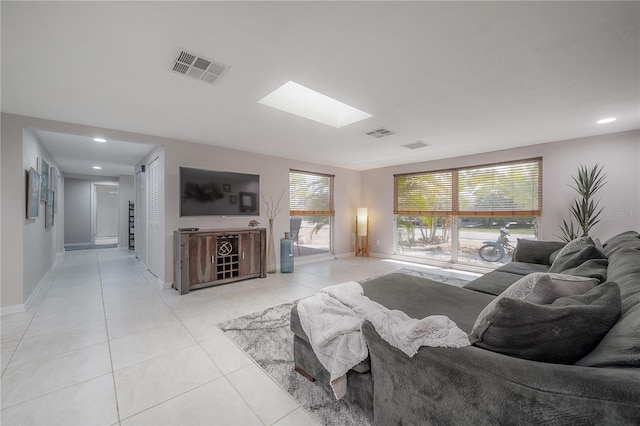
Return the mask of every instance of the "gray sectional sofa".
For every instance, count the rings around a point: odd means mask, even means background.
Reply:
[[[463,348],[437,348],[423,347],[411,358],[382,340],[371,323],[365,322],[363,331],[369,347],[369,358],[348,372],[348,392],[344,399],[380,425],[403,424],[492,424],[640,424],[640,233],[630,231],[615,236],[599,247],[590,240],[566,247],[562,243],[550,242],[520,241],[512,262],[460,288],[417,277],[396,273],[376,278],[363,283],[365,295],[388,308],[402,310],[415,319],[437,314],[447,315],[463,330],[468,332],[473,345]],[[592,289],[583,294],[558,298],[551,303],[512,299],[503,295],[526,278],[546,272],[580,277],[580,285],[593,281]],[[329,375],[313,354],[294,306],[291,317],[291,328],[294,334],[294,357],[297,370],[327,387]]]

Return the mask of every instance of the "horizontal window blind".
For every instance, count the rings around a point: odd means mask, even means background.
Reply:
[[[399,215],[428,216],[437,215],[435,216],[449,215],[453,213],[453,171],[440,172],[424,173],[395,176],[395,200],[394,213]]]
[[[458,194],[459,214],[465,216],[537,216],[541,215],[542,195],[541,163],[539,159],[526,161],[463,169],[458,171],[459,189]]]
[[[542,211],[542,181],[541,158],[513,162],[440,171],[397,175],[394,176],[395,196],[394,214],[412,216],[441,216],[448,215],[471,216],[540,216]]]
[[[329,175],[297,170],[290,170],[290,216],[309,216],[334,215],[334,175]]]

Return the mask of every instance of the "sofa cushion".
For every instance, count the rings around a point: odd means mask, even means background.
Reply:
[[[561,249],[565,246],[565,242],[531,240],[518,238],[516,249],[513,255],[513,261],[517,262],[532,263],[536,264],[549,265],[553,262],[550,261],[550,255],[557,250]]]
[[[633,231],[628,231],[619,234],[607,240],[604,245],[603,253],[609,257],[618,250],[626,248],[634,248],[640,251],[640,233]]]
[[[614,282],[608,282],[597,286],[585,294],[558,298],[550,304],[541,305],[524,300],[501,298],[497,303],[494,310],[475,327],[470,337],[472,344],[493,351],[521,358],[550,363],[574,363],[594,348],[620,316],[620,290]]]
[[[496,270],[503,272],[508,272],[524,276],[531,273],[542,272],[548,272],[549,268],[548,264],[527,263],[515,261],[506,264],[500,267]]]
[[[478,278],[463,286],[463,288],[490,295],[496,296],[500,294],[516,281],[520,279],[524,275],[508,272],[504,272],[499,269],[488,273]]]
[[[566,246],[562,249],[549,269],[549,272],[557,273],[561,273],[567,270],[578,266],[591,259],[606,259],[606,256],[598,249],[593,245],[587,245],[583,244],[573,246],[567,250]]]
[[[477,316],[482,309],[495,297],[462,288],[419,277],[398,273],[391,273],[362,283],[364,295],[390,309],[402,310],[410,317],[420,319],[430,315],[445,315],[455,322],[458,327],[466,332],[470,332]]]
[[[531,303],[540,304],[549,304],[561,297],[566,296],[583,294],[590,290],[599,283],[596,279],[572,276],[561,274],[539,273],[532,273],[522,278],[514,283],[487,305],[478,316],[472,329],[476,330],[496,309],[497,305],[501,299],[506,298],[524,300]]]
[[[589,259],[583,263],[573,268],[567,269],[561,273],[565,274],[584,277],[595,278],[601,283],[607,280],[607,269],[609,262],[607,259]]]
[[[632,248],[621,248],[614,252],[609,260],[608,279],[617,282],[621,292],[621,316],[618,321],[604,337],[593,351],[577,362],[578,365],[603,367],[610,366],[640,367],[640,251]]]

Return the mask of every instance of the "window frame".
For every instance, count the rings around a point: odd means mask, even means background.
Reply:
[[[466,216],[494,216],[499,217],[522,216],[542,216],[542,157],[535,158],[464,167],[439,170],[424,172],[418,172],[399,174],[394,174],[394,208],[393,212],[395,215],[412,216],[443,216],[447,215],[457,217]],[[536,207],[528,209],[500,210],[464,210],[460,209],[460,186],[459,177],[461,171],[486,169],[502,167],[507,167],[511,165],[523,165],[526,164],[533,164],[537,166],[537,194]],[[416,209],[415,210],[399,209],[399,179],[405,177],[418,176],[431,176],[444,174],[445,173],[451,173],[451,210],[446,210],[430,209],[426,210]]]
[[[313,172],[305,170],[293,169],[289,169],[289,217],[302,217],[327,216],[329,220],[329,242],[328,253],[333,253],[334,235],[335,209],[334,205],[335,193],[335,175],[324,173]],[[291,174],[296,174],[307,175],[315,177],[328,178],[329,180],[329,193],[328,204],[325,209],[318,209],[314,210],[308,209],[300,209],[300,206],[304,204],[304,200],[300,200],[296,201],[296,196],[291,193]],[[294,209],[292,204],[297,204]]]

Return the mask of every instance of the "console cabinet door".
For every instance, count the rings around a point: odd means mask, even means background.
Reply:
[[[240,244],[239,275],[241,276],[254,275],[261,275],[261,232],[248,232],[246,233],[240,234]]]
[[[189,246],[189,269],[190,285],[194,285],[211,282],[216,280],[216,272],[215,259],[217,238],[216,235],[199,235],[190,237]]]

